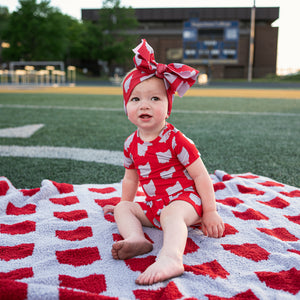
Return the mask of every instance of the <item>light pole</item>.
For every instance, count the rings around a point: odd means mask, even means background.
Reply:
[[[255,29],[255,15],[256,9],[255,4],[255,0],[253,0],[253,6],[251,9],[251,18],[250,33],[249,50],[249,54],[248,73],[248,82],[250,82],[252,81],[253,69],[254,51],[254,47]]]

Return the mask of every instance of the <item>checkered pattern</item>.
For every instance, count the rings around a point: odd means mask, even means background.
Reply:
[[[190,229],[184,256],[185,273],[181,276],[152,286],[139,286],[134,283],[137,276],[154,261],[162,245],[162,232],[154,228],[145,228],[145,235],[153,244],[154,248],[152,252],[141,256],[123,261],[112,259],[110,251],[113,242],[121,239],[112,215],[103,216],[102,207],[107,204],[116,204],[120,201],[121,191],[121,184],[97,185],[74,185],[44,180],[40,188],[17,190],[6,177],[0,177],[0,299],[127,299],[300,299],[300,190],[294,187],[285,185],[268,178],[249,173],[236,175],[230,175],[218,170],[211,176],[214,185],[219,212],[226,225],[224,237],[217,239],[205,237],[199,229]],[[144,195],[140,188],[136,199],[142,200]]]

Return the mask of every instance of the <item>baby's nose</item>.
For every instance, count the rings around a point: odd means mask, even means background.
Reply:
[[[140,108],[143,109],[148,109],[150,107],[149,102],[150,101],[145,100],[141,100],[140,103]]]

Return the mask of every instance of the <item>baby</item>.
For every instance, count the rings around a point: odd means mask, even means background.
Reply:
[[[127,259],[150,252],[153,244],[145,238],[142,226],[155,227],[163,230],[163,246],[155,262],[146,269],[136,280],[137,284],[148,285],[166,280],[180,275],[184,272],[183,255],[187,239],[189,226],[201,223],[201,228],[204,234],[210,237],[219,238],[224,234],[224,223],[217,212],[213,186],[208,173],[193,142],[165,120],[170,116],[175,91],[181,96],[196,82],[198,71],[186,65],[176,64],[165,65],[156,63],[153,50],[146,40],[142,40],[141,44],[134,49],[135,54],[134,61],[136,67],[124,78],[123,85],[124,108],[129,119],[138,129],[126,139],[124,146],[124,158],[125,173],[122,183],[122,195],[121,200],[115,208],[108,206],[104,208],[104,213],[113,212],[120,233],[124,239],[113,244],[112,249],[112,255],[114,259]],[[140,182],[146,196],[145,202],[133,202]]]

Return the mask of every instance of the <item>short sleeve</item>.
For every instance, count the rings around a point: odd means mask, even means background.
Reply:
[[[128,169],[135,169],[134,161],[133,161],[130,149],[131,149],[133,141],[134,134],[133,136],[133,134],[127,138],[124,143],[124,151],[123,149],[124,157],[124,167]]]
[[[193,141],[187,137],[182,133],[178,131],[175,136],[172,143],[173,149],[174,149],[178,159],[182,165],[186,168],[190,165],[200,157],[200,154]]]

